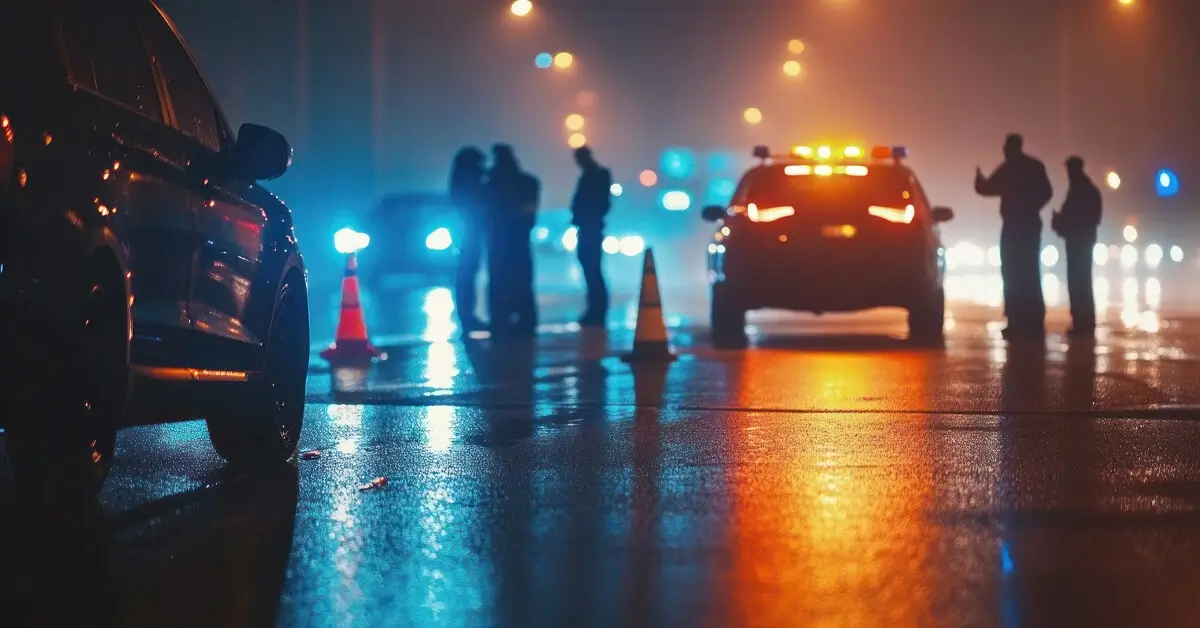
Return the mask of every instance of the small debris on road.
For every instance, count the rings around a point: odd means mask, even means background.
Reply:
[[[374,479],[367,483],[360,486],[358,491],[363,492],[381,488],[387,485],[388,481],[386,477],[381,476]]]

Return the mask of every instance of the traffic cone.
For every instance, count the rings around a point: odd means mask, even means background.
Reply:
[[[368,364],[377,359],[381,359],[386,356],[369,342],[361,306],[357,273],[357,259],[355,253],[350,253],[347,259],[347,264],[342,285],[342,299],[338,329],[333,343],[319,355],[334,366]]]
[[[624,361],[631,363],[661,363],[674,361],[675,357],[671,351],[668,340],[665,322],[662,311],[659,287],[652,249],[648,248],[645,253],[637,318],[632,352],[623,357]]]

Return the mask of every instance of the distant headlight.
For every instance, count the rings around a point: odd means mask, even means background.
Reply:
[[[450,232],[447,228],[441,227],[430,233],[425,240],[425,244],[428,249],[436,251],[443,251],[449,249],[453,243],[452,237]]]

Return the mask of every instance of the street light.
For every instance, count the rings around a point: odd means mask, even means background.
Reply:
[[[744,120],[748,123],[754,125],[761,123],[763,116],[761,111],[757,108],[752,107],[745,110],[743,116]]]
[[[574,113],[567,116],[564,121],[564,124],[566,128],[572,131],[578,131],[582,130],[585,124],[585,118],[580,114]]]
[[[587,139],[585,135],[581,133],[573,133],[568,139],[568,143],[569,147],[575,149],[583,147],[587,144]]]
[[[568,52],[559,52],[554,57],[554,66],[560,69],[566,69],[572,67],[574,62],[574,58],[572,54]]]
[[[1119,188],[1121,184],[1121,179],[1118,173],[1114,171],[1109,171],[1106,176],[1106,184],[1110,189],[1115,190]]]
[[[529,0],[516,0],[510,5],[510,10],[513,15],[517,17],[525,17],[529,15],[533,8],[533,3]]]
[[[798,61],[792,60],[788,60],[783,65],[783,72],[790,77],[799,77],[802,71],[802,66]]]

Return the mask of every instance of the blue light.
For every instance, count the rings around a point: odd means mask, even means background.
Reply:
[[[902,146],[896,146],[892,148],[892,159],[906,159],[908,156],[907,148]]]
[[[727,204],[733,195],[736,185],[733,180],[725,179],[717,179],[710,182],[706,195],[706,204],[711,204],[722,205]]]
[[[1172,171],[1168,169],[1161,169],[1156,173],[1155,184],[1157,193],[1159,197],[1170,197],[1178,194],[1180,185],[1177,175]]]
[[[553,55],[547,52],[542,52],[535,56],[534,62],[536,67],[539,69],[547,69],[551,67],[553,63]]]
[[[691,196],[682,190],[673,190],[664,192],[661,198],[661,203],[664,208],[669,211],[685,211],[691,207]]]
[[[695,155],[689,148],[669,148],[664,151],[661,158],[661,168],[664,174],[671,178],[682,179],[689,177],[695,169]]]
[[[425,240],[425,244],[428,249],[436,251],[443,251],[449,249],[453,242],[450,231],[446,227],[441,227],[430,233]]]
[[[347,254],[356,253],[366,248],[370,242],[370,238],[367,234],[358,232],[350,228],[343,228],[334,233],[334,246],[337,251],[342,254]]]

